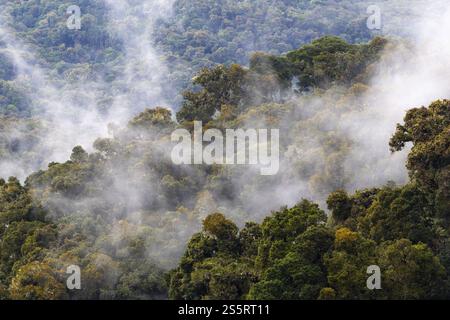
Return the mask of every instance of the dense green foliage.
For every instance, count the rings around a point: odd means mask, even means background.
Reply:
[[[333,37],[324,37],[289,53],[285,56],[273,56],[259,53],[252,56],[249,69],[245,69],[236,64],[226,67],[222,65],[211,69],[204,69],[194,79],[194,84],[201,87],[201,90],[188,91],[184,92],[184,102],[181,109],[176,115],[179,122],[195,120],[210,121],[216,112],[221,112],[222,108],[234,110],[235,114],[240,113],[249,107],[265,103],[282,101],[281,92],[288,90],[294,90],[299,93],[316,88],[329,89],[333,84],[348,85],[367,82],[367,69],[379,56],[386,44],[386,39],[376,38],[368,44],[360,45],[352,45],[339,38]]]
[[[177,94],[190,85],[191,79],[202,68],[221,64],[230,65],[234,63],[248,66],[252,53],[260,51],[277,55],[291,51],[322,36],[334,35],[352,43],[364,43],[380,32],[369,30],[366,25],[367,7],[375,2],[366,0],[324,1],[303,0],[299,1],[248,0],[244,1],[230,0],[223,1],[201,0],[174,0],[173,13],[156,21],[151,37],[161,52],[161,59],[167,62],[170,73],[167,77]],[[48,68],[55,79],[74,81],[87,80],[104,81],[117,90],[123,90],[120,77],[127,63],[133,63],[127,55],[124,43],[109,21],[110,7],[104,1],[82,0],[46,0],[8,1],[0,1],[4,18],[9,13],[8,24],[26,44],[35,50],[37,65]],[[67,17],[66,9],[71,5],[80,6],[82,14],[82,29],[74,32],[66,27]],[[14,82],[14,69],[7,56],[0,52],[0,79]],[[399,24],[397,16],[409,3],[403,0],[391,5],[383,2],[391,24]],[[6,100],[0,99],[0,114],[9,106],[22,111],[24,104],[16,105],[17,98],[14,94]],[[172,91],[165,97],[174,104],[182,104],[181,96],[174,97]],[[356,71],[350,67],[349,72]]]
[[[263,51],[278,54],[292,50],[321,36],[332,34],[342,37],[349,41],[360,42],[369,40],[372,36],[366,25],[364,14],[367,4],[363,1],[271,1],[267,0],[253,1],[237,1],[233,0],[221,1],[202,0],[188,1],[175,1],[174,9],[175,13],[168,21],[161,24],[158,39],[161,43],[183,59],[198,65],[209,61],[213,63],[235,63],[246,64],[248,51]]]
[[[330,218],[314,203],[304,200],[291,208],[284,207],[259,223],[247,223],[241,230],[221,213],[207,215],[219,209],[224,210],[241,224],[256,206],[246,202],[248,193],[266,189],[273,181],[309,177],[311,188],[325,193],[345,187],[346,176],[333,166],[337,158],[344,157],[349,143],[344,136],[324,131],[322,148],[329,160],[323,164],[329,171],[298,164],[301,171],[289,171],[267,180],[250,179],[242,186],[232,184],[236,177],[245,173],[245,168],[231,170],[220,166],[188,168],[174,166],[167,157],[168,136],[177,125],[165,108],[148,109],[131,120],[126,128],[114,129],[114,138],[96,140],[94,153],[88,153],[79,146],[74,148],[70,160],[65,163],[51,163],[47,169],[31,174],[23,186],[14,178],[1,183],[1,266],[0,281],[4,298],[23,299],[53,299],[64,298],[115,299],[168,297],[180,299],[319,299],[399,298],[404,299],[446,298],[448,294],[447,271],[450,266],[448,227],[448,183],[443,177],[448,175],[448,152],[449,101],[437,101],[428,108],[410,110],[390,142],[392,150],[400,150],[408,142],[414,143],[407,164],[411,174],[411,183],[401,187],[390,184],[384,187],[359,191],[352,195],[340,190],[328,196],[328,208],[332,214]],[[314,112],[326,112],[332,116],[337,94],[342,105],[356,97],[364,84],[371,61],[375,62],[386,41],[377,38],[367,45],[353,46],[334,38],[326,37],[285,56],[268,56],[253,62],[249,70],[238,65],[203,70],[195,80],[205,91],[185,93],[185,106],[177,115],[183,126],[190,127],[189,120],[199,119],[194,109],[208,114],[202,119],[219,128],[246,126],[257,120],[276,126],[298,117],[298,126],[289,129],[293,132],[319,124]],[[330,106],[299,115],[293,101],[277,101],[273,94],[267,94],[260,106],[250,98],[244,100],[251,78],[275,78],[276,88],[267,84],[268,89],[298,92],[299,86],[289,80],[298,72],[295,63],[299,59],[312,62],[309,69],[313,80],[315,74],[329,74],[329,78],[311,82],[308,87],[315,90],[322,85],[328,90],[322,94],[323,101],[330,100]],[[361,61],[367,61],[356,75],[323,64],[312,58],[334,55],[336,46],[352,58],[339,57],[356,65],[361,63],[351,55],[369,52]],[[69,291],[64,286],[65,268],[70,264],[81,265],[85,285],[81,291]],[[383,273],[383,291],[371,291],[365,288],[366,268],[373,264],[379,265]],[[163,272],[184,249],[180,244],[187,240],[202,220],[203,231],[192,236],[178,267],[168,274],[167,290]],[[281,142],[284,151],[300,145],[293,134],[290,139]],[[202,97],[214,102],[214,111],[205,110]],[[333,90],[335,82],[348,87],[342,92]],[[288,75],[285,83],[292,83],[283,87],[283,75]],[[179,117],[192,112],[191,118]]]
[[[7,7],[11,13],[13,26],[28,43],[38,48],[39,57],[44,59],[54,70],[60,74],[69,73],[71,68],[85,64],[97,71],[96,75],[102,75],[101,70],[108,70],[103,67],[115,59],[122,49],[118,40],[113,38],[108,31],[107,25],[108,11],[106,5],[101,1],[80,0],[72,1],[48,1],[35,0],[23,2],[10,2]],[[83,9],[82,22],[83,28],[78,32],[74,32],[67,27],[67,8],[71,5],[76,5]]]
[[[163,20],[156,26],[155,40],[165,53],[170,64],[173,79],[181,82],[181,87],[200,69],[220,64],[230,65],[236,63],[246,66],[252,53],[260,51],[278,55],[296,49],[300,46],[325,35],[334,35],[355,43],[365,42],[371,39],[374,33],[366,27],[366,8],[372,3],[364,0],[328,1],[317,1],[303,0],[299,1],[247,0],[243,1],[231,0],[220,1],[206,0],[178,0],[174,2],[173,15],[168,19]]]
[[[359,191],[351,196],[344,191],[336,191],[329,196],[327,203],[332,215],[327,223],[326,215],[317,206],[305,200],[290,209],[284,208],[268,217],[260,224],[247,224],[238,234],[236,226],[216,213],[205,220],[203,231],[193,236],[178,268],[171,272],[169,287],[170,297],[176,299],[400,299],[447,299],[450,292],[448,273],[450,269],[447,250],[449,239],[448,218],[449,190],[447,181],[439,178],[449,174],[449,149],[450,101],[437,101],[428,108],[410,110],[391,141],[392,149],[399,150],[410,140],[414,144],[408,160],[412,181],[403,187],[387,186],[380,188]],[[378,265],[382,271],[382,290],[369,290],[365,285],[367,277],[366,269],[372,265]],[[211,220],[215,221],[214,230],[209,226]],[[246,274],[236,273],[244,269]]]
[[[367,0],[325,1],[242,1],[176,0],[173,17],[157,21],[153,36],[169,67],[169,81],[182,95],[167,100],[181,105],[176,115],[162,106],[143,110],[122,127],[110,125],[111,137],[96,139],[89,153],[81,146],[75,146],[68,161],[51,164],[29,175],[22,183],[15,177],[0,181],[0,299],[314,299],[448,299],[450,295],[450,101],[435,101],[431,106],[409,110],[390,141],[393,153],[412,145],[406,164],[411,180],[405,184],[386,183],[349,194],[348,190],[359,177],[345,168],[346,160],[355,149],[353,136],[340,130],[340,125],[360,112],[377,106],[377,101],[363,100],[369,91],[375,63],[397,43],[375,36],[365,27]],[[100,105],[107,112],[111,96],[129,90],[119,77],[125,68],[126,52],[123,41],[109,29],[107,5],[102,1],[80,0],[34,0],[26,1],[0,1],[9,15],[8,26],[36,53],[31,64],[47,70],[59,89],[68,83],[107,83]],[[280,154],[282,170],[275,176],[261,177],[245,166],[175,166],[170,158],[170,135],[176,127],[191,130],[193,120],[202,120],[205,128],[281,128]],[[34,91],[18,79],[12,58],[0,50],[0,160],[7,165],[21,159],[26,173],[44,155],[34,152],[50,126],[32,106],[29,93]],[[70,33],[65,24],[67,5],[78,4],[83,11],[83,29]],[[66,288],[66,267],[77,264],[82,269],[82,290],[71,290]],[[382,290],[367,290],[366,283],[369,265],[378,265],[382,272]],[[307,199],[267,214],[284,204],[286,191]]]

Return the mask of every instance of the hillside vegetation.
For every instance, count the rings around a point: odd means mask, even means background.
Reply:
[[[377,96],[383,89],[372,85],[379,62],[399,48],[404,56],[412,55],[407,41],[379,37],[365,26],[367,1],[352,0],[338,1],[242,1],[176,0],[172,16],[158,19],[148,37],[154,41],[168,70],[159,84],[170,106],[148,105],[146,109],[137,107],[133,117],[108,126],[109,136],[94,136],[92,146],[73,145],[70,157],[63,161],[48,160],[54,138],[63,131],[51,131],[56,119],[64,130],[67,119],[45,108],[47,100],[37,102],[33,99],[45,91],[20,73],[22,69],[13,58],[10,39],[0,35],[0,170],[11,168],[27,177],[0,178],[0,299],[409,299],[450,299],[450,100],[438,100],[427,106],[409,106],[402,123],[389,129],[393,137],[382,147],[394,153],[383,173],[373,172],[380,150],[362,150],[357,129],[367,125],[371,130],[384,115]],[[126,40],[111,31],[106,1],[70,0],[83,8],[83,29],[74,34],[65,27],[68,1],[32,0],[28,1],[0,1],[3,9],[2,29],[9,28],[30,58],[25,69],[40,70],[52,82],[54,91],[66,93],[73,86],[88,97],[95,83],[94,108],[99,115],[107,116],[116,98],[139,91],[127,82],[124,75],[130,65],[142,71],[138,62],[127,56]],[[280,130],[280,172],[273,176],[260,176],[250,166],[200,165],[175,165],[170,158],[172,131],[182,128],[192,130],[194,121],[202,121],[204,129],[275,128]],[[383,291],[366,288],[367,268],[373,264],[381,267]],[[82,273],[82,290],[67,289],[67,266],[78,265]],[[394,162],[396,155],[405,155],[408,178],[400,174],[385,178],[404,164]],[[403,4],[403,0],[390,5],[392,18]],[[144,84],[152,74],[132,74]],[[136,94],[130,101],[148,102]],[[70,110],[78,116],[92,110]],[[362,178],[369,185],[360,188]]]

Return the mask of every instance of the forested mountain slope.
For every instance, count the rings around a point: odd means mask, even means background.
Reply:
[[[202,232],[194,235],[190,241],[178,268],[171,273],[169,290],[171,298],[178,299],[421,299],[448,299],[449,291],[448,275],[449,267],[449,234],[450,192],[448,181],[450,166],[450,100],[435,101],[429,108],[416,108],[407,112],[404,125],[399,125],[390,143],[394,152],[402,149],[408,141],[414,144],[407,163],[412,181],[403,187],[390,185],[380,188],[361,190],[350,196],[343,190],[332,193],[328,198],[327,203],[332,215],[328,222],[325,213],[306,199],[291,208],[283,208],[265,219],[261,224],[248,223],[241,230],[233,223],[218,212],[204,219]],[[367,277],[367,267],[373,265],[380,266],[383,275],[382,290],[370,290],[362,285]]]
[[[165,2],[116,0],[100,1],[81,0],[69,1],[83,8],[83,28],[75,33],[66,28],[68,1],[35,0],[24,2],[0,1],[3,9],[0,22],[0,172],[19,177],[0,178],[0,299],[337,299],[445,299],[449,298],[450,127],[448,92],[447,49],[443,44],[445,25],[433,30],[436,39],[414,45],[411,40],[380,37],[365,26],[368,1],[236,1],[182,0]],[[171,133],[176,129],[192,130],[196,119],[206,128],[257,128],[280,129],[280,170],[276,176],[260,176],[251,166],[201,165],[175,165],[171,158]],[[379,2],[389,7],[386,33],[403,34],[392,26],[400,23],[409,2]],[[366,288],[367,266],[378,265],[383,271],[383,291],[371,291]],[[66,267],[77,264],[82,270],[82,290],[66,289]]]
[[[0,164],[0,175],[15,175],[23,179],[36,169],[45,168],[47,162],[62,161],[68,157],[72,146],[78,144],[90,146],[97,136],[108,134],[107,123],[126,124],[127,120],[146,108],[158,105],[166,106],[176,111],[183,105],[182,91],[196,87],[190,79],[204,67],[212,67],[218,64],[230,65],[234,63],[248,65],[254,52],[261,51],[271,54],[287,53],[322,36],[337,35],[352,43],[364,42],[379,34],[394,35],[408,34],[412,29],[408,27],[422,11],[423,0],[394,2],[357,0],[335,1],[275,1],[271,0],[245,1],[229,0],[225,1],[193,0],[148,1],[110,0],[97,1],[87,0],[64,1],[54,0],[9,1],[1,0],[0,42],[0,115],[6,116],[0,129],[0,135],[6,138],[0,142],[0,152],[3,160]],[[380,31],[367,29],[368,5],[379,5],[383,18]],[[67,29],[67,10],[70,5],[80,6],[82,28],[78,30]],[[33,139],[29,139],[28,128],[33,131]],[[402,21],[407,15],[408,23]]]
[[[200,109],[200,118],[194,111],[191,119],[202,119],[219,128],[248,126],[260,122],[289,131],[282,143],[283,158],[291,156],[293,147],[305,150],[305,133],[320,125],[322,120],[351,114],[354,110],[336,111],[336,97],[344,108],[365,92],[364,84],[370,64],[386,46],[386,40],[376,39],[364,46],[354,46],[328,36],[285,56],[256,56],[249,70],[237,65],[203,70],[197,79],[205,91],[186,93],[184,108],[178,115],[181,125],[174,122],[169,111],[162,108],[145,111],[131,120],[126,128],[116,130],[112,139],[98,139],[94,145],[96,152],[88,154],[80,147],[75,147],[67,163],[50,163],[48,169],[30,175],[23,187],[14,177],[1,183],[1,269],[2,297],[15,299],[88,298],[159,298],[168,294],[173,298],[254,298],[258,299],[375,298],[447,298],[447,219],[449,194],[446,176],[448,172],[448,145],[449,101],[438,101],[429,108],[411,110],[391,140],[392,150],[400,150],[408,141],[414,143],[408,162],[412,181],[405,187],[389,186],[359,191],[351,196],[343,191],[332,192],[327,202],[333,216],[328,222],[325,213],[316,204],[305,200],[290,208],[281,209],[260,224],[248,223],[241,230],[221,214],[208,215],[215,211],[222,211],[242,225],[267,213],[268,204],[261,200],[271,194],[268,199],[273,205],[276,185],[286,183],[312,189],[309,193],[305,189],[297,194],[323,195],[345,187],[348,176],[335,165],[345,158],[351,144],[347,137],[332,130],[313,130],[320,143],[301,157],[278,176],[263,178],[250,175],[246,169],[221,166],[181,167],[173,165],[168,154],[170,133],[178,126],[190,127],[190,121],[181,115]],[[318,55],[331,57],[339,52],[339,57],[362,70],[360,74],[347,73],[351,68],[336,71],[333,64],[311,64],[311,74],[329,75],[302,86],[289,80],[298,72],[295,61]],[[208,88],[233,88],[239,92],[251,89],[251,85],[273,77],[277,86],[267,86],[263,101],[245,100],[245,93],[235,101],[222,100],[221,90],[212,91]],[[393,268],[386,281],[386,290],[381,293],[368,292],[359,282],[364,284],[365,268],[375,262],[386,270]],[[87,286],[77,293],[64,288],[64,267],[68,264],[77,264],[82,268]],[[308,100],[296,100],[295,95],[302,87],[317,90],[323,103],[320,109],[308,109]],[[189,241],[179,268],[171,272],[167,290],[163,274],[182,253],[183,245],[199,227],[203,220],[204,230]],[[205,95],[222,107],[218,118],[202,118],[207,109],[195,95]],[[290,100],[274,102],[272,90],[292,93]],[[396,260],[400,249],[409,263],[405,266]],[[362,63],[350,57],[359,52],[367,52]],[[398,263],[404,268],[399,275]],[[430,128],[424,132],[415,128]],[[398,282],[406,276],[408,282]],[[243,78],[236,82],[236,74]],[[431,155],[428,160],[420,155]]]
[[[127,44],[137,36],[132,34],[122,35],[114,26],[118,24],[136,23],[134,28],[146,31],[142,40],[154,43],[159,48],[158,57],[166,62],[170,70],[170,86],[175,86],[175,93],[188,85],[192,76],[203,67],[210,67],[217,64],[237,64],[248,65],[251,54],[256,51],[278,54],[289,52],[324,35],[336,35],[352,43],[361,43],[381,34],[407,34],[409,29],[399,27],[403,24],[402,17],[408,16],[410,24],[418,14],[409,1],[397,1],[393,3],[386,1],[348,0],[312,1],[308,0],[296,1],[267,0],[245,1],[176,0],[167,2],[167,6],[174,5],[169,14],[162,14],[154,19],[143,14],[141,18],[132,11],[149,10],[146,6],[133,8],[126,0],[117,1],[123,10],[130,9],[129,19],[118,20],[114,15],[116,10],[112,1],[96,1],[86,0],[64,1],[54,0],[8,1],[0,1],[4,23],[16,32],[19,38],[36,50],[36,62],[52,70],[52,77],[75,81],[80,78],[106,82],[110,85],[120,81],[127,63]],[[67,9],[71,5],[78,5],[82,10],[82,28],[76,32],[67,28]],[[384,19],[380,30],[367,29],[368,7],[375,4],[381,7]],[[10,90],[1,89],[0,94],[6,98],[2,105],[1,112],[12,112],[13,105],[19,111],[24,109],[24,102],[15,102],[19,97]],[[7,57],[0,55],[0,63],[5,66],[0,75],[2,80],[11,81],[14,71]],[[422,4],[422,0],[415,0],[415,6]],[[179,103],[179,99],[170,102]]]

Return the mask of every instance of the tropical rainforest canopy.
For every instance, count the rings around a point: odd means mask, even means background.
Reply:
[[[396,49],[409,58],[414,52],[408,41],[380,35],[366,28],[366,1],[254,1],[176,0],[170,16],[155,19],[152,37],[167,71],[160,79],[162,101],[171,105],[139,107],[147,102],[125,75],[132,66],[133,81],[149,80],[136,56],[126,51],[128,43],[110,28],[108,1],[73,0],[69,3],[82,7],[82,29],[75,32],[66,27],[68,1],[34,0],[26,1],[0,1],[3,10],[0,37],[0,164],[1,173],[18,162],[25,175],[0,179],[0,299],[442,299],[450,299],[450,101],[438,96],[429,106],[405,106],[404,121],[382,133],[392,138],[368,151],[360,147],[359,126],[376,121],[380,100],[371,98],[384,92],[374,82],[381,64],[389,62]],[[248,166],[205,165],[193,166],[173,164],[170,157],[172,131],[178,128],[192,129],[194,120],[202,121],[205,128],[280,128],[280,174],[263,178]],[[40,70],[53,80],[54,91],[65,95],[78,90],[86,83],[95,88],[96,120],[115,114],[114,97],[130,96],[133,115],[118,125],[110,123],[108,134],[91,137],[92,145],[71,145],[70,157],[58,162],[51,158],[52,139],[64,133],[51,131],[57,121],[65,129],[65,117],[44,107],[50,101],[33,99],[50,92],[23,75],[28,66]],[[382,290],[369,290],[366,285],[368,266],[378,265],[382,272]],[[76,265],[82,270],[80,291],[66,288],[67,266]],[[378,147],[397,164],[381,174],[372,167],[379,159]],[[12,52],[24,52],[28,65],[19,65]],[[398,22],[395,8],[403,3],[391,4],[391,21]],[[405,176],[393,173],[406,166]],[[79,97],[80,105],[92,98]],[[11,44],[24,43],[20,51]]]

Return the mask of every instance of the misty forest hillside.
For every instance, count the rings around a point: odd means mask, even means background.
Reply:
[[[130,9],[130,20],[135,19],[133,27],[145,29],[146,25],[154,25],[147,36],[153,39],[170,69],[167,81],[178,90],[169,90],[167,98],[178,95],[178,99],[169,102],[180,103],[179,91],[189,86],[191,78],[202,68],[222,64],[235,64],[248,65],[251,54],[258,51],[274,54],[281,54],[293,50],[322,36],[335,35],[351,43],[365,42],[383,31],[367,29],[367,7],[371,4],[380,4],[390,16],[389,23],[382,26],[387,32],[395,34],[396,26],[401,23],[402,14],[408,13],[413,20],[417,13],[411,10],[409,1],[398,1],[391,3],[384,1],[351,0],[337,1],[293,1],[263,0],[251,1],[169,0],[173,5],[171,14],[156,16],[150,21],[143,12],[141,21],[127,1],[121,0],[119,8]],[[111,25],[119,23],[126,24],[128,19],[119,20],[112,17],[110,1],[75,0],[70,2],[51,0],[13,1],[0,1],[3,9],[2,23],[10,28],[29,46],[35,50],[33,63],[50,68],[54,77],[71,81],[82,80],[102,80],[113,86],[120,86],[120,74],[124,72],[124,59],[134,59],[126,54],[128,41]],[[16,88],[13,80],[17,73],[6,53],[0,53],[1,79],[7,82],[1,85],[2,107],[1,114],[22,113],[32,107],[20,93],[24,88]],[[66,27],[67,16],[65,12],[69,5],[78,5],[83,8],[82,22],[83,28],[75,33]],[[152,6],[137,6],[135,11],[152,9]],[[401,35],[407,31],[396,31]],[[97,102],[106,104],[108,100],[105,96],[106,101]]]
[[[398,61],[412,60],[418,53],[409,38],[399,39],[366,29],[367,1],[236,1],[176,0],[168,13],[164,5],[152,16],[153,2],[72,0],[83,9],[82,29],[75,32],[66,28],[66,1],[38,0],[23,2],[1,1],[0,47],[0,172],[5,178],[0,180],[0,299],[446,299],[450,297],[450,101],[444,96],[435,97],[425,106],[402,104],[400,111],[387,109],[401,98],[385,88],[384,82],[404,73]],[[202,120],[205,128],[280,128],[280,172],[273,176],[261,176],[252,166],[174,165],[170,157],[172,132],[178,128],[192,129],[194,120]],[[367,266],[379,265],[383,273],[383,290],[367,290]],[[82,290],[66,289],[66,267],[78,264],[82,273]],[[388,35],[399,23],[405,1],[390,5]],[[132,38],[130,30],[146,30]]]

